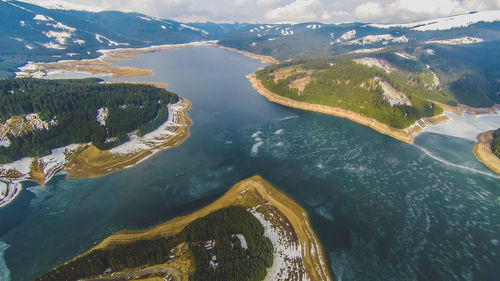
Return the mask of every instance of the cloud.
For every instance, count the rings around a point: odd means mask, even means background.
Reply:
[[[420,0],[416,1],[412,0],[398,0],[391,4],[391,8],[398,11],[402,11],[414,13],[435,14],[449,14],[461,10],[461,4],[459,1],[451,0]]]
[[[367,3],[360,5],[356,7],[354,12],[358,19],[368,20],[375,19],[379,18],[383,13],[383,10],[380,4],[375,2],[367,2]]]
[[[267,23],[284,22],[319,21],[336,23],[357,21],[364,22],[389,23],[400,23],[446,16],[472,11],[500,9],[500,0],[367,0],[314,0],[142,0],[138,1],[122,0],[85,0],[85,5],[123,11],[135,11],[149,15],[183,21],[252,22]],[[25,0],[33,3],[56,2],[55,0]],[[69,2],[82,4],[82,0],[57,0],[57,2]]]
[[[296,0],[289,4],[269,10],[266,14],[266,19],[284,21],[297,21],[312,20],[316,20],[320,19],[321,3],[319,0]]]

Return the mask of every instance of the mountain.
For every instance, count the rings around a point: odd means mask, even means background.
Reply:
[[[98,56],[97,50],[122,47],[142,47],[163,44],[188,42],[214,39],[215,37],[200,28],[170,20],[151,17],[142,14],[111,11],[94,12],[58,9],[49,9],[24,2],[3,0],[0,4],[0,24],[3,28],[0,37],[0,76],[11,76],[17,67],[29,61],[51,61],[65,59],[93,58]]]
[[[229,34],[221,39],[219,44],[255,53],[270,55],[280,60],[298,57],[320,57],[339,54],[366,48],[377,48],[395,45],[403,45],[439,43],[443,45],[460,45],[490,41],[500,40],[500,11],[487,11],[428,21],[408,24],[384,25],[360,23],[334,24],[327,24],[314,22],[295,24],[266,24]]]
[[[269,55],[279,60],[310,58],[328,58],[334,56],[346,56],[350,58],[376,58],[395,66],[399,66],[413,76],[423,72],[422,68],[428,68],[440,82],[441,97],[433,96],[432,99],[455,105],[459,103],[474,107],[488,107],[500,102],[500,70],[497,65],[500,60],[500,11],[488,11],[467,14],[451,17],[408,24],[380,25],[360,23],[328,24],[315,22],[296,24],[266,24],[239,30],[220,39],[218,44],[254,53]]]
[[[410,23],[402,24],[371,24],[371,26],[382,28],[400,27],[409,28],[413,30],[421,31],[438,30],[447,30],[455,28],[466,27],[479,22],[493,22],[499,20],[500,10],[494,10],[492,11],[470,12],[470,13],[453,16]]]

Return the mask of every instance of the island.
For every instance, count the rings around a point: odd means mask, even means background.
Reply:
[[[476,158],[482,163],[490,169],[500,175],[500,128],[495,130],[484,132],[478,135],[476,142],[474,146],[473,152]]]
[[[61,280],[120,280],[130,278],[145,280],[296,280],[334,280],[326,260],[322,246],[312,228],[306,211],[296,203],[259,176],[254,176],[236,184],[219,199],[205,207],[188,215],[178,217],[146,230],[134,231],[121,231],[110,236],[90,250],[40,276],[36,281]]]
[[[181,98],[172,92],[151,85],[131,83],[105,83],[98,79],[52,80],[25,78],[0,80],[0,207],[5,206],[14,200],[21,190],[21,182],[29,180],[44,186],[59,170],[67,173],[68,177],[97,177],[118,171],[132,166],[161,151],[178,145],[189,136],[189,127],[192,123],[187,114],[190,104],[189,100]]]

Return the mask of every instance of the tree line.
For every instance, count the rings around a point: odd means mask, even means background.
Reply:
[[[132,243],[117,246],[110,249],[97,249],[57,267],[37,278],[35,281],[59,281],[66,280],[71,281],[90,276],[97,276],[102,274],[109,268],[114,272],[127,268],[133,268],[141,266],[147,266],[159,264],[166,262],[172,248],[180,242],[180,236],[165,238],[163,237],[151,240],[138,240]]]
[[[36,113],[45,121],[56,120],[56,125],[49,125],[49,130],[38,130],[19,136],[8,135],[10,147],[0,147],[0,163],[12,162],[23,157],[41,156],[49,154],[52,149],[74,143],[82,143],[91,142],[100,149],[109,149],[128,140],[127,133],[139,129],[143,134],[155,129],[168,118],[167,104],[179,101],[178,95],[150,85],[130,84],[104,84],[98,79],[51,80],[24,78],[22,79],[6,79],[0,80],[0,122],[2,123],[14,116]],[[108,110],[108,115],[103,126],[96,121],[97,110],[105,106]],[[106,141],[112,138],[116,138],[113,142]]]
[[[261,223],[249,212],[245,208],[238,206],[231,206],[215,211],[204,217],[197,219],[184,228],[181,234],[184,240],[189,243],[189,250],[194,260],[196,270],[189,280],[196,281],[216,280],[225,281],[235,280],[242,281],[259,281],[264,279],[267,272],[267,268],[271,266],[273,262],[273,247],[271,242],[268,238],[264,236],[264,229]],[[211,254],[203,247],[203,241],[209,241],[210,239],[216,242]],[[245,238],[248,249],[243,248],[239,239],[233,234],[242,234]],[[210,264],[213,255],[216,257],[217,266],[214,269]]]

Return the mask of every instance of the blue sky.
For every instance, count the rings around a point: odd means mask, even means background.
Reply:
[[[438,17],[448,16],[478,10],[495,10],[500,9],[500,0],[363,0],[193,0],[189,1],[183,0],[90,0],[84,1],[74,0],[29,0],[25,2],[59,4],[71,6],[69,3],[84,5],[94,8],[135,11],[154,16],[182,21],[251,22],[268,23],[318,21],[330,23],[348,22],[353,21],[384,23],[401,23]]]

